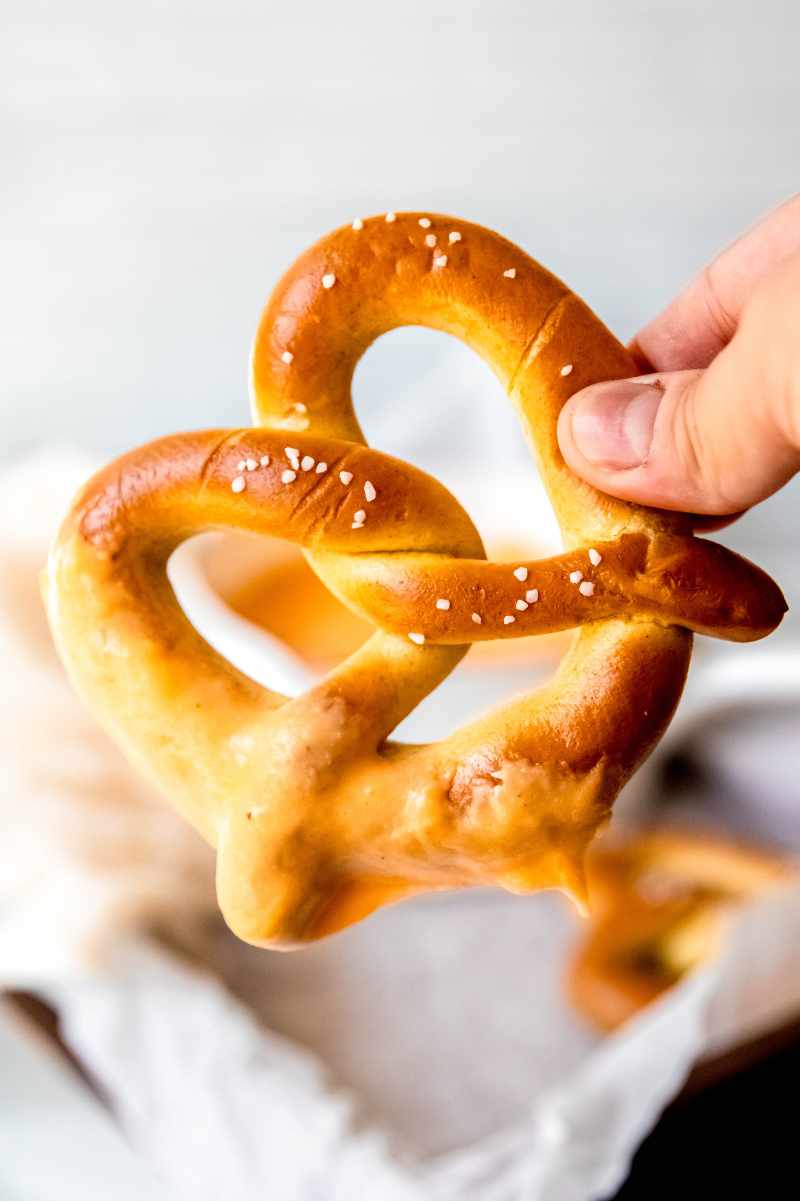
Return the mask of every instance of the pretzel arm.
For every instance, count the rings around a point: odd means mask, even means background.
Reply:
[[[166,791],[190,797],[184,807],[196,811],[197,797],[213,787],[209,807],[221,805],[220,791],[235,791],[230,778],[238,760],[242,730],[249,739],[286,698],[258,685],[218,654],[192,626],[176,599],[166,573],[168,558],[183,540],[209,529],[235,529],[287,538],[305,545],[352,546],[351,513],[362,501],[343,486],[334,467],[363,473],[362,458],[382,458],[383,479],[395,481],[394,512],[405,513],[408,488],[413,488],[424,525],[410,528],[412,545],[439,547],[435,532],[446,521],[454,553],[482,554],[480,539],[465,514],[438,482],[391,459],[347,442],[301,436],[294,439],[299,455],[332,464],[325,475],[300,470],[290,487],[281,481],[288,467],[283,433],[249,429],[205,432],[164,438],[117,460],[87,484],[62,529],[50,560],[47,594],[51,622],[57,641],[71,648],[63,657],[80,691],[112,727],[136,762],[153,765],[153,744],[159,745],[157,778]],[[389,652],[393,639],[380,633],[359,653],[358,666],[384,683],[362,735],[376,746],[421,698],[452,670],[464,650],[445,648],[415,673],[408,668],[415,649],[407,644]],[[338,693],[346,690],[352,672],[335,673],[328,687]],[[214,842],[215,822],[201,814],[196,824]],[[237,477],[246,478],[246,489],[237,495],[230,486]],[[239,472],[241,461],[258,463],[256,470]]]
[[[204,474],[217,456],[225,456],[227,434],[218,430],[180,440],[181,455],[175,455],[179,440],[167,439],[119,459],[87,483],[60,531],[49,560],[45,597],[56,642],[77,690],[124,747],[129,756],[168,793],[208,839],[214,840],[218,781],[222,760],[233,757],[230,740],[238,730],[284,700],[257,685],[211,648],[188,621],[166,577],[168,557],[180,542],[212,524],[201,519],[207,495],[203,485]]]
[[[504,564],[418,553],[366,554],[349,558],[345,566],[338,557],[315,553],[314,566],[320,576],[338,597],[376,626],[399,633],[420,632],[428,643],[441,645],[519,637],[561,631],[614,617],[682,626],[693,631],[733,641],[754,641],[775,629],[787,607],[781,591],[765,572],[725,547],[683,536],[628,534],[612,543],[598,542],[590,549],[600,561],[593,563],[586,548],[545,559]]]

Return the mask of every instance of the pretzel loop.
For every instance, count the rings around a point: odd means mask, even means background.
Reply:
[[[635,366],[615,339],[565,286],[497,234],[449,218],[409,214],[336,231],[302,256],[278,286],[262,318],[251,361],[251,388],[258,429],[178,435],[132,453],[92,480],[74,505],[51,558],[49,608],[54,631],[76,684],[130,752],[217,849],[219,902],[232,929],[258,945],[295,946],[354,921],[383,902],[424,889],[493,882],[518,891],[554,886],[581,896],[583,852],[628,776],[668,724],[688,669],[692,628],[737,640],[761,636],[781,619],[783,598],[767,576],[729,552],[691,537],[686,517],[650,511],[600,495],[568,472],[558,451],[555,422],[567,395],[593,381],[631,375]],[[493,366],[517,408],[563,530],[566,552],[550,560],[521,564],[488,564],[478,532],[458,502],[430,476],[365,445],[349,391],[356,361],[376,337],[397,325],[425,324],[461,337]],[[183,616],[165,577],[168,555],[183,538],[207,528],[236,528],[298,541],[328,587],[378,628],[370,640],[306,695],[291,701],[255,685],[212,651]],[[539,692],[513,701],[434,745],[409,747],[386,741],[396,725],[452,670],[473,640],[581,627],[554,680]]]

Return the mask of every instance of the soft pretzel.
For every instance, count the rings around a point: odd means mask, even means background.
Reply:
[[[592,922],[568,970],[568,989],[575,1006],[598,1028],[610,1031],[635,1014],[717,950],[728,917],[735,907],[797,877],[791,863],[777,854],[712,834],[685,830],[662,829],[646,831],[610,845],[594,847],[588,858],[588,882]]]
[[[218,901],[231,928],[260,946],[296,946],[346,925],[387,901],[427,889],[492,883],[519,892],[550,886],[581,895],[583,852],[626,779],[664,730],[680,695],[690,656],[692,629],[741,641],[761,636],[777,624],[786,606],[777,587],[758,569],[724,549],[692,538],[687,517],[642,509],[599,494],[568,471],[558,450],[555,421],[568,395],[593,381],[630,375],[636,369],[625,350],[574,294],[520,250],[491,231],[443,216],[408,213],[357,221],[323,238],[300,258],[278,285],[264,312],[252,352],[251,389],[257,427],[169,436],[124,456],[90,481],[73,504],[50,557],[48,602],[53,631],[76,685],[104,724],[218,851]],[[462,338],[492,365],[519,412],[563,530],[566,553],[543,562],[486,563],[480,536],[462,507],[433,477],[367,446],[352,407],[350,387],[356,361],[379,334],[407,323],[431,326]],[[312,690],[293,701],[258,686],[215,653],[186,620],[167,581],[166,562],[180,541],[210,527],[276,535],[302,544],[314,569],[337,596],[377,627],[374,635]],[[393,728],[448,674],[477,639],[515,637],[580,626],[554,681],[429,746],[404,746],[388,741]]]

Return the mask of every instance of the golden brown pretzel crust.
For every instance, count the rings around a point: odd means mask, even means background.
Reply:
[[[716,950],[727,917],[735,906],[794,879],[794,870],[786,858],[708,833],[665,829],[646,832],[622,841],[594,847],[588,858],[588,879],[591,914],[589,929],[571,964],[567,980],[569,994],[576,1007],[598,1028],[610,1031],[638,1012]]]
[[[557,415],[569,394],[593,381],[633,374],[631,358],[583,303],[522,251],[490,231],[440,215],[404,214],[337,230],[302,255],[276,289],[262,318],[252,356],[251,382],[257,429],[193,433],[163,439],[123,457],[89,482],[73,506],[51,556],[48,598],[52,626],[70,673],[96,714],[217,850],[219,904],[235,933],[258,945],[293,946],[346,925],[388,900],[426,889],[492,882],[517,891],[554,886],[580,895],[582,854],[625,780],[663,731],[679,698],[690,656],[692,629],[740,640],[761,636],[776,625],[786,605],[773,582],[745,560],[691,536],[686,517],[646,510],[597,493],[566,470],[556,442]],[[366,446],[351,405],[350,386],[355,363],[374,338],[397,325],[429,325],[458,336],[488,359],[517,408],[563,529],[566,553],[541,563],[487,564],[480,537],[458,501],[428,475]],[[214,652],[188,624],[166,579],[166,559],[183,539],[212,527],[274,534],[302,544],[313,567],[334,593],[378,627],[372,638],[307,694],[293,701],[257,686]],[[449,673],[475,639],[517,636],[581,626],[556,678],[540,692],[511,702],[437,744],[411,747],[387,742],[394,727]]]

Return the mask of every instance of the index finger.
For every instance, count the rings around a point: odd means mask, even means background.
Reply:
[[[765,216],[723,251],[672,301],[662,313],[642,328],[631,343],[631,350],[643,370],[670,371],[707,367],[733,336],[748,298],[761,280],[781,261],[800,249],[800,193],[784,202]]]

